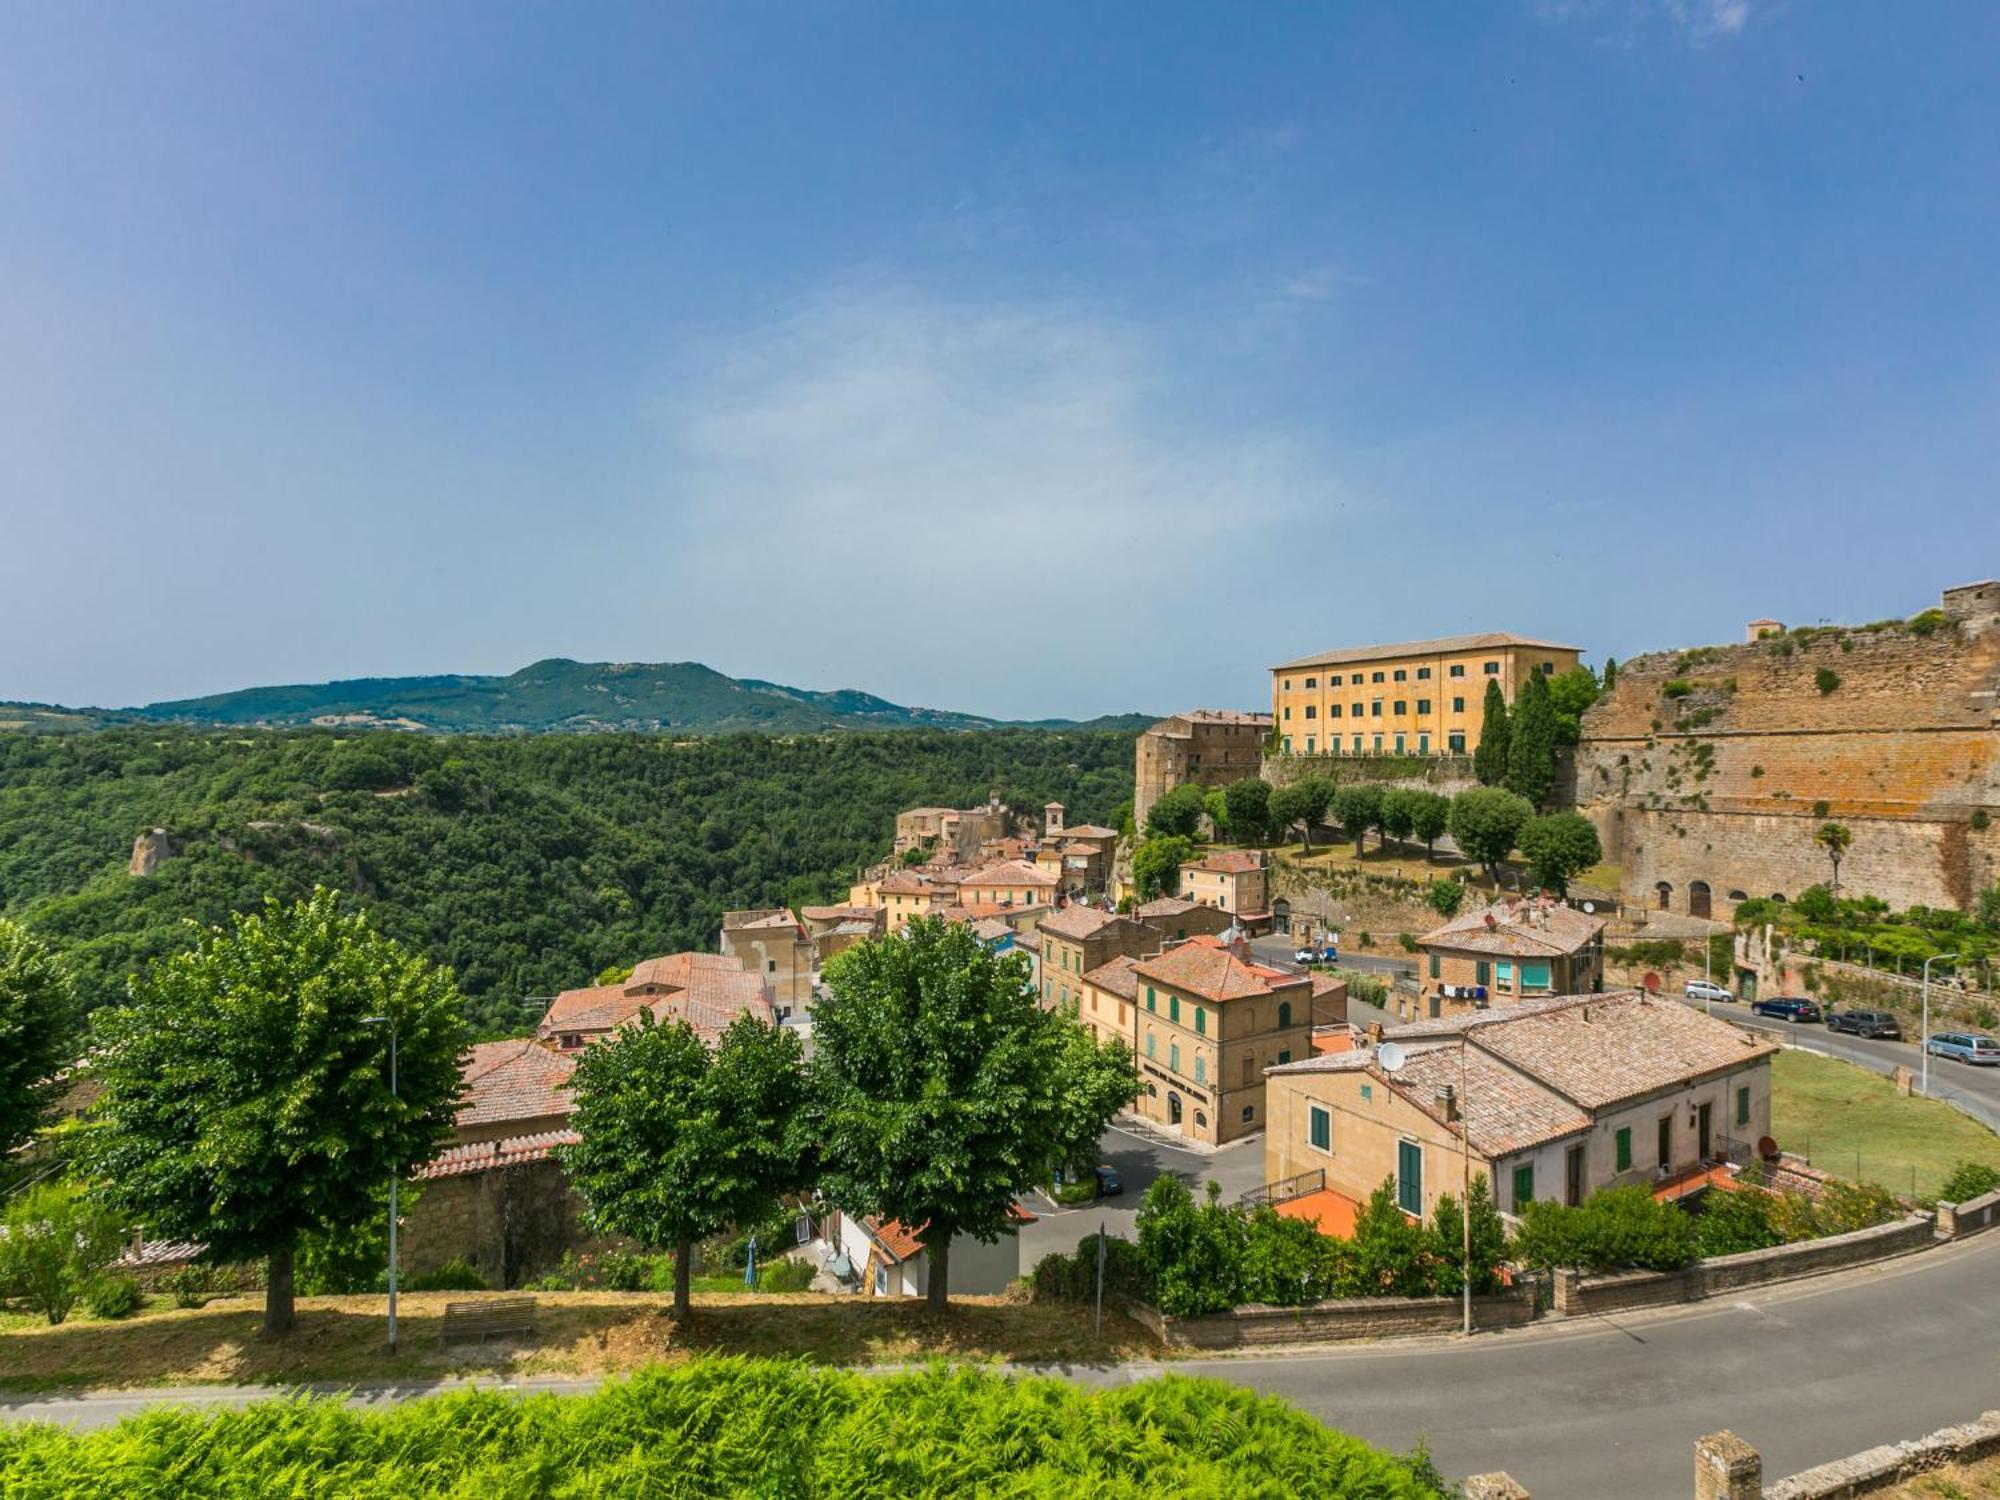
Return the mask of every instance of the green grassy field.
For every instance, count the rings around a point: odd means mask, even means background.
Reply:
[[[1805,1156],[1814,1166],[1841,1176],[1878,1183],[1896,1193],[1920,1197],[1933,1194],[1957,1163],[1972,1158],[2000,1167],[2000,1137],[1952,1107],[1939,1101],[1899,1096],[1890,1079],[1843,1062],[1790,1049],[1773,1059],[1772,1134],[1782,1148]]]

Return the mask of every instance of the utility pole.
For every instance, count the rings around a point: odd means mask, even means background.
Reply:
[[[389,1192],[388,1253],[388,1352],[393,1357],[398,1349],[398,1197],[400,1170],[392,1170]],[[397,1068],[397,1032],[393,1018],[385,1016],[365,1018],[363,1024],[389,1026],[390,1091],[392,1099],[399,1099]]]
[[[1929,994],[1931,965],[1937,961],[1958,958],[1958,953],[1934,955],[1924,961],[1922,972],[1922,1032],[1920,1044],[1921,1091],[1925,1097],[1929,1097]]]

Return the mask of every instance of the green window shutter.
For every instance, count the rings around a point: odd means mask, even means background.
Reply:
[[[1171,1042],[1169,1053],[1169,1069],[1174,1072],[1179,1073],[1179,1051],[1177,1042]]]
[[[1736,1124],[1741,1125],[1746,1125],[1750,1123],[1750,1089],[1746,1086],[1737,1088],[1736,1099]]]
[[[1434,952],[1429,955],[1429,977],[1435,980],[1441,978],[1441,955]]]
[[[1622,1172],[1630,1169],[1632,1164],[1632,1130],[1628,1127],[1617,1130],[1615,1138],[1616,1158],[1616,1170]]]
[[[1146,1054],[1149,1059],[1156,1057],[1156,1036],[1152,1033],[1148,1033],[1146,1040]]]
[[[1146,989],[1146,1004],[1148,1011],[1153,1011],[1156,1009],[1155,998],[1155,993],[1153,987],[1149,985]]]
[[[1522,989],[1538,988],[1549,988],[1551,984],[1551,969],[1549,964],[1545,962],[1524,963],[1522,967]]]
[[[1170,1021],[1178,1023],[1180,1019],[1180,999],[1178,995],[1170,993],[1169,998],[1169,1015]]]
[[[1490,983],[1491,969],[1489,961],[1485,960],[1476,960],[1475,983],[1482,986]]]
[[[1421,1147],[1414,1141],[1398,1141],[1397,1205],[1407,1214],[1421,1217],[1423,1201],[1422,1158]]]
[[[1291,1060],[1291,1053],[1289,1049],[1278,1051],[1277,1058],[1277,1065],[1283,1065],[1287,1063]]]
[[[1206,1013],[1205,1008],[1197,1006],[1195,1010],[1195,1030],[1200,1034],[1206,1034]]]
[[[1330,1112],[1318,1106],[1312,1106],[1309,1110],[1309,1141],[1314,1148],[1324,1151],[1330,1150],[1331,1120]]]
[[[1534,1164],[1531,1162],[1515,1166],[1512,1177],[1514,1210],[1518,1213],[1522,1206],[1532,1201],[1534,1197]]]

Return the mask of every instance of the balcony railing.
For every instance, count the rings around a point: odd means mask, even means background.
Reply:
[[[1240,1195],[1239,1202],[1247,1208],[1268,1204],[1273,1205],[1323,1190],[1326,1186],[1325,1169],[1314,1169],[1303,1173],[1249,1190]]]

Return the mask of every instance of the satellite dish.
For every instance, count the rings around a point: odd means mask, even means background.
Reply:
[[[1594,914],[1595,910],[1595,903],[1590,901],[1585,901],[1582,906],[1583,911],[1587,914]]]
[[[1393,1042],[1383,1042],[1375,1050],[1375,1061],[1384,1071],[1393,1074],[1399,1071],[1407,1061],[1405,1050],[1400,1044]]]

